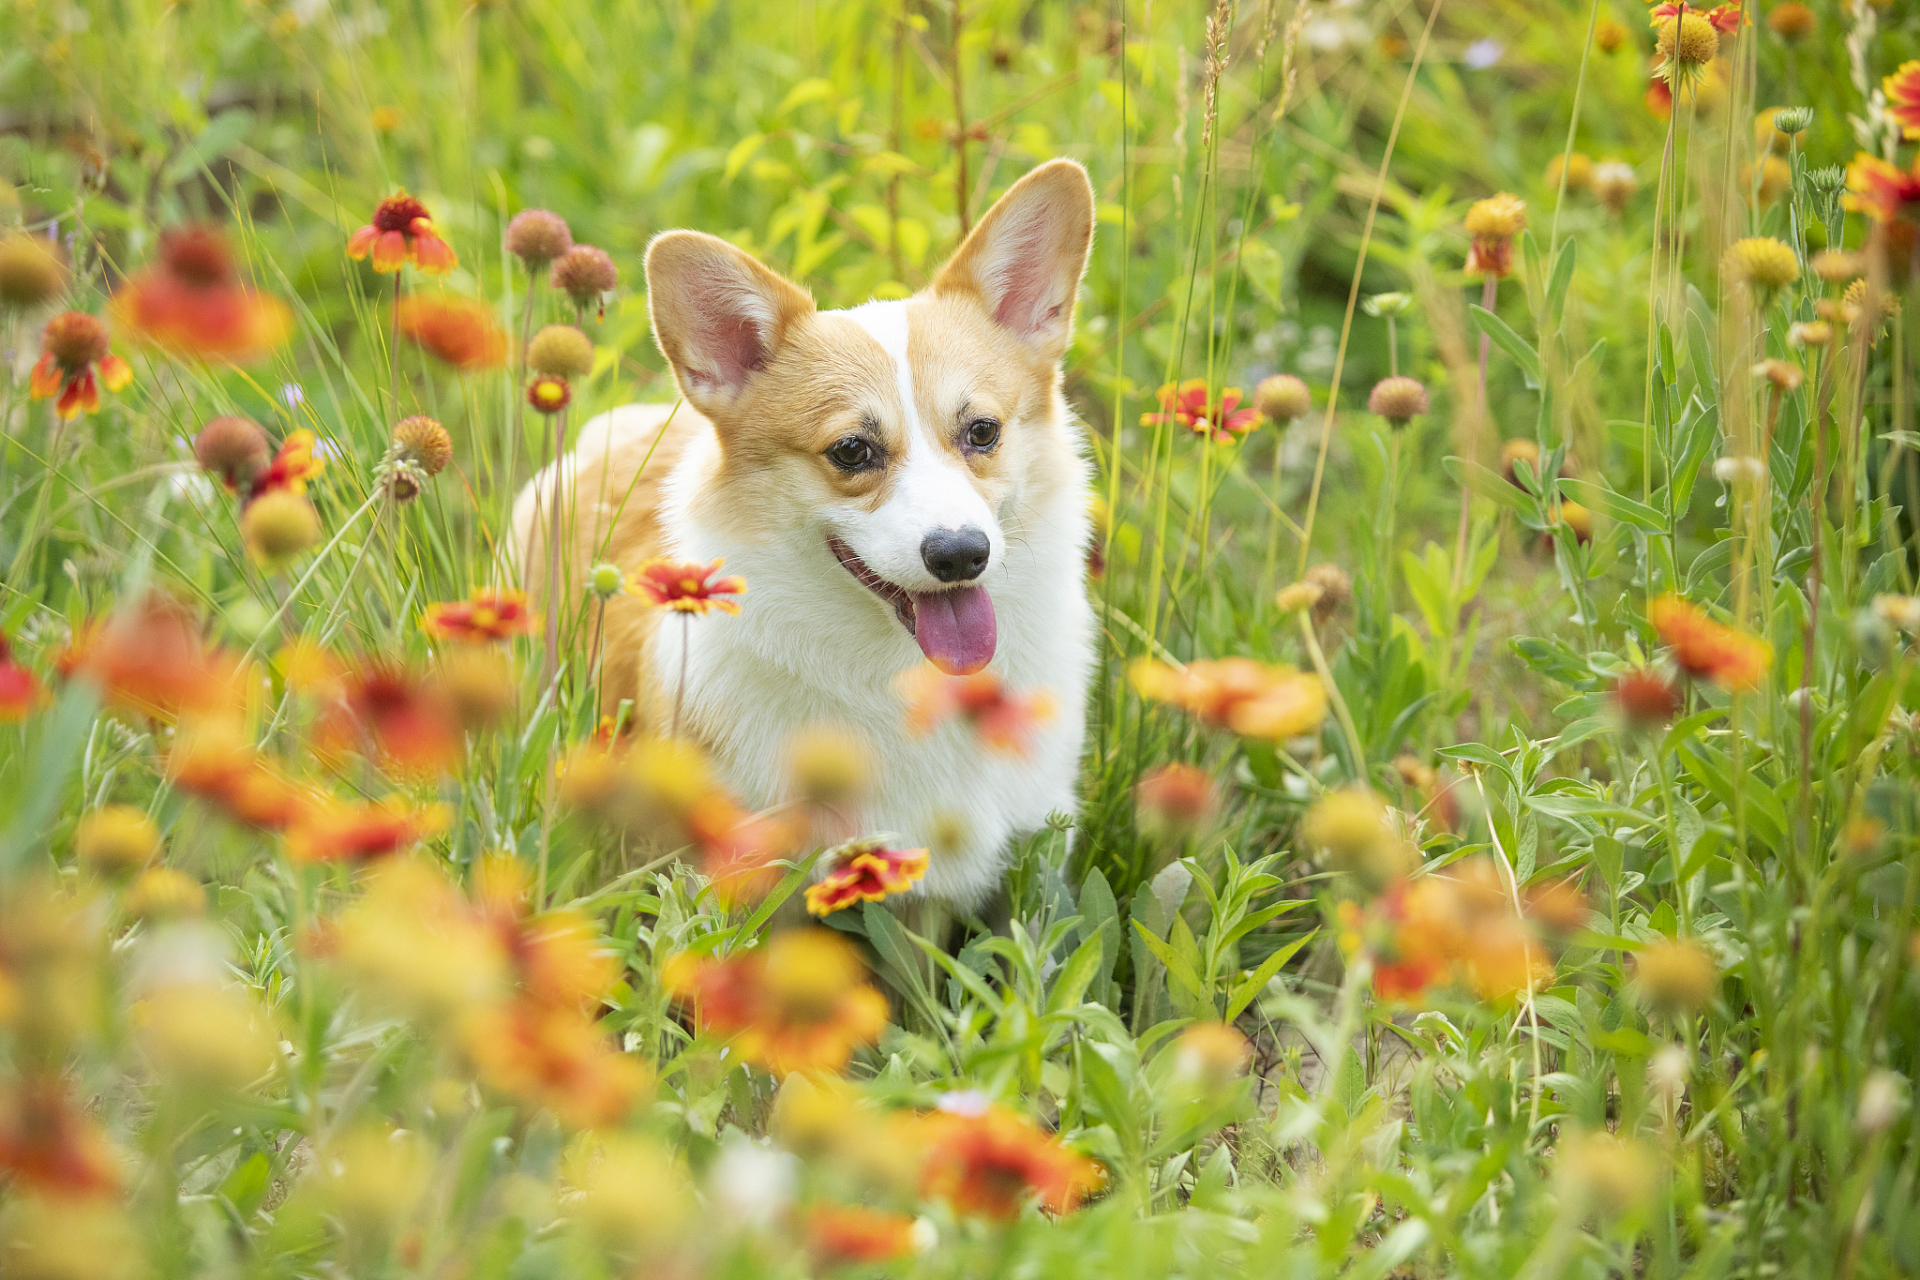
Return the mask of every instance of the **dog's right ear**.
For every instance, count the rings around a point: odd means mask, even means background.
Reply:
[[[692,231],[668,231],[654,238],[645,257],[649,307],[655,338],[688,401],[708,418],[726,411],[757,372],[765,368],[788,335],[792,325],[815,309],[809,294],[725,240]]]

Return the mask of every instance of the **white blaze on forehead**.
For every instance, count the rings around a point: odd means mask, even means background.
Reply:
[[[906,301],[872,301],[842,313],[857,324],[879,343],[893,364],[897,387],[911,444],[917,447],[925,438],[919,418],[908,354],[908,317]]]

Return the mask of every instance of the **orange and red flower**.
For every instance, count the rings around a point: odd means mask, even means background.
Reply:
[[[1662,641],[1672,649],[1675,662],[1685,674],[1698,679],[1707,679],[1732,693],[1758,689],[1771,662],[1771,652],[1766,642],[1743,631],[1718,623],[1687,601],[1671,593],[1649,603],[1647,617]]]
[[[1097,1163],[1072,1151],[1019,1115],[999,1107],[985,1106],[933,1113],[924,1120],[929,1149],[922,1176],[923,1193],[948,1201],[959,1213],[1005,1220],[1016,1215],[1031,1196],[1053,1215],[1070,1212],[1104,1184],[1104,1172]]]
[[[533,999],[524,997],[475,1011],[464,1022],[462,1042],[486,1084],[554,1114],[571,1127],[593,1127],[617,1124],[630,1112],[649,1082],[648,1071],[637,1059],[618,1050],[605,1027],[576,1010],[545,1005]]]
[[[1743,17],[1743,5],[1729,2],[1711,9],[1704,9],[1697,5],[1685,5],[1685,13],[1702,16],[1718,31],[1724,34],[1733,34],[1737,32]],[[1683,6],[1675,3],[1662,3],[1649,10],[1650,25],[1657,27],[1662,20],[1681,17]]]
[[[745,580],[737,576],[718,576],[724,565],[724,559],[703,565],[697,562],[654,559],[644,564],[628,583],[629,590],[650,604],[689,614],[702,615],[714,609],[737,615],[741,607],[736,598],[748,589]]]
[[[914,1236],[915,1220],[909,1216],[857,1205],[816,1204],[807,1211],[805,1230],[808,1251],[817,1263],[825,1267],[880,1263],[902,1259],[912,1254],[916,1247]]]
[[[286,834],[288,854],[299,862],[347,861],[360,862],[391,855],[445,829],[450,818],[444,805],[414,806],[402,797],[394,796],[375,802],[332,802],[310,808]]]
[[[1225,388],[1215,402],[1204,379],[1192,379],[1181,383],[1162,385],[1156,393],[1161,412],[1142,414],[1142,425],[1156,425],[1171,422],[1187,428],[1198,435],[1209,435],[1216,443],[1227,443],[1249,433],[1260,425],[1262,419],[1258,409],[1251,406],[1242,407],[1244,395],[1240,388]]]
[[[839,935],[824,929],[799,929],[776,934],[765,946],[722,959],[683,953],[666,962],[660,980],[672,995],[691,1006],[697,1028],[728,1038],[739,1056],[776,1074],[842,1070],[856,1046],[875,1043],[887,1022],[887,999],[865,980],[865,967],[852,945]]]
[[[492,307],[476,299],[443,295],[439,296],[409,296],[398,301],[395,320],[399,332],[439,360],[465,372],[496,368],[504,364],[508,349],[507,334],[496,319]]]
[[[375,660],[350,671],[342,678],[340,694],[316,727],[313,741],[322,751],[336,753],[356,748],[367,750],[403,773],[433,773],[457,759],[462,742],[456,714],[434,688],[401,666]]]
[[[85,679],[97,685],[107,700],[140,713],[170,716],[185,710],[208,709],[220,704],[232,690],[236,669],[232,658],[206,643],[192,614],[173,599],[155,592],[108,619],[96,619],[81,626],[55,664],[63,677]]]
[[[10,644],[4,633],[0,633],[0,722],[12,722],[24,719],[37,705],[41,696],[41,689],[38,681],[29,670],[14,661]]]
[[[1866,214],[1879,223],[1888,223],[1908,217],[1920,206],[1920,157],[1911,169],[1905,169],[1862,150],[1848,166],[1846,180],[1849,193],[1842,199],[1847,210]]]
[[[55,413],[63,420],[99,410],[101,386],[116,393],[130,383],[132,374],[126,361],[111,353],[106,326],[95,315],[70,310],[50,318],[42,333],[42,354],[32,370],[29,387],[31,399],[43,399],[56,396]]]
[[[527,392],[527,403],[538,412],[549,417],[556,415],[568,407],[571,401],[571,389],[567,379],[558,375],[544,374],[535,377],[529,382]]]
[[[216,803],[237,821],[266,830],[283,830],[301,821],[314,805],[311,792],[288,779],[279,769],[261,758],[237,724],[224,718],[198,721],[181,731],[167,756],[168,778],[179,791]]]
[[[428,605],[422,621],[422,629],[436,638],[482,643],[530,634],[538,628],[540,619],[530,609],[526,594],[513,590],[476,589],[466,601],[439,602]]]
[[[317,439],[311,430],[300,429],[289,434],[266,466],[252,480],[247,494],[249,502],[271,491],[283,490],[296,495],[304,494],[307,484],[325,471],[325,460],[315,455]]]
[[[113,300],[115,316],[125,329],[168,351],[205,359],[239,361],[254,358],[283,342],[292,329],[292,314],[284,303],[245,287],[222,235],[209,227],[186,227],[161,233],[159,261],[134,274]]]
[[[1144,699],[1174,705],[1210,723],[1223,726],[1243,736],[1281,740],[1315,732],[1325,718],[1327,703],[1325,688],[1317,677],[1284,665],[1269,665],[1243,658],[1192,661],[1179,668],[1144,657],[1133,662],[1129,672],[1133,685]]]
[[[1909,139],[1920,139],[1920,60],[1905,61],[1894,73],[1883,78],[1883,86],[1887,99],[1887,111],[1902,127],[1904,136]]]
[[[904,893],[925,875],[929,860],[928,849],[889,849],[879,840],[856,840],[834,851],[828,872],[804,893],[808,912],[820,917],[863,902],[880,902],[893,895]]]
[[[951,717],[963,719],[984,744],[997,751],[1024,757],[1030,751],[1034,732],[1053,717],[1052,696],[1043,689],[1021,694],[1009,690],[996,675],[988,671],[951,677],[929,663],[904,671],[896,683],[907,704],[906,727],[916,736],[923,736]]]
[[[1667,678],[1656,671],[1640,669],[1626,673],[1616,681],[1613,691],[1615,701],[1627,721],[1636,727],[1656,728],[1669,722],[1680,708],[1680,693]]]
[[[57,1197],[80,1197],[115,1194],[123,1178],[103,1132],[74,1103],[66,1086],[54,1077],[27,1074],[12,1088],[0,1088],[0,1174],[6,1174],[15,1193],[27,1190]]]
[[[401,192],[380,201],[371,223],[356,230],[348,239],[347,254],[356,261],[370,257],[376,272],[393,273],[409,262],[422,271],[431,274],[442,274],[458,266],[455,252],[439,235],[424,204],[414,197]]]

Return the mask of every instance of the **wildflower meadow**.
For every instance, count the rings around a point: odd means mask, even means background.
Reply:
[[[1097,0],[10,0],[0,11],[0,1269],[3,1280],[768,1277],[1871,1277],[1920,1275],[1920,518],[1920,7],[1907,0]],[[676,227],[717,236],[832,309],[916,295],[1021,176],[1062,157],[1085,167],[1094,233],[1059,380],[1090,477],[1089,537],[1058,568],[1084,583],[1094,625],[1086,688],[1023,680],[987,658],[1019,602],[951,594],[940,620],[841,546],[822,545],[943,658],[888,668],[851,649],[835,678],[879,701],[887,730],[1019,765],[1085,701],[1076,801],[1013,839],[984,902],[933,893],[982,818],[960,805],[905,833],[859,820],[887,774],[860,724],[799,725],[754,778],[723,769],[692,642],[815,604],[737,562],[560,550],[581,511],[523,486],[620,405],[691,413],[650,318],[647,245]],[[1017,447],[1021,423],[979,417],[955,448]],[[884,464],[857,434],[823,455],[848,476]],[[658,672],[632,662],[633,636],[680,646]],[[643,458],[631,493],[683,503]]]

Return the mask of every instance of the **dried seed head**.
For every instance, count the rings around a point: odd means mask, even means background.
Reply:
[[[1615,213],[1621,212],[1631,200],[1638,188],[1637,176],[1632,165],[1618,159],[1605,161],[1595,166],[1592,179],[1593,194],[1606,208]]]
[[[543,209],[528,209],[514,216],[508,224],[505,235],[506,248],[523,262],[530,272],[543,268],[566,253],[574,246],[566,221],[558,215]]]
[[[39,238],[10,232],[0,239],[0,306],[23,309],[42,305],[56,298],[65,289],[67,274],[64,264],[51,246]]]
[[[1313,614],[1315,622],[1323,622],[1343,608],[1352,599],[1353,585],[1350,576],[1334,563],[1323,563],[1310,567],[1303,581],[1318,590],[1319,594],[1313,605]]]
[[[1787,340],[1790,346],[1801,348],[1826,346],[1832,339],[1832,330],[1829,324],[1823,321],[1793,323],[1790,327]]]
[[[617,271],[611,257],[596,246],[576,244],[554,261],[549,278],[551,287],[566,293],[578,308],[599,304],[602,295],[614,288],[617,282]]]
[[[1814,31],[1817,20],[1812,9],[1797,0],[1784,0],[1772,8],[1767,17],[1767,26],[1772,33],[1789,44],[1798,43]]]
[[[318,543],[322,530],[318,513],[304,496],[282,489],[270,491],[247,505],[241,519],[241,532],[251,555],[271,572],[276,571]]]
[[[1306,383],[1297,376],[1289,374],[1275,374],[1262,380],[1256,388],[1255,405],[1262,416],[1278,424],[1285,425],[1305,416],[1312,408],[1311,393]]]
[[[237,486],[250,481],[255,474],[267,465],[272,453],[270,442],[262,428],[247,418],[235,416],[220,416],[209,421],[195,438],[193,447],[196,460],[206,470],[218,475],[230,486]]]
[[[429,476],[438,474],[451,461],[453,446],[449,432],[437,420],[425,415],[414,415],[401,420],[393,430],[392,441]]]
[[[1782,241],[1769,237],[1748,237],[1737,241],[1728,248],[1723,258],[1723,272],[1764,298],[1769,298],[1779,290],[1799,279],[1800,263],[1793,249]]]
[[[1793,391],[1799,387],[1804,377],[1803,372],[1798,366],[1784,360],[1770,359],[1756,364],[1753,368],[1754,375],[1769,382],[1776,391],[1783,393]]]
[[[1697,13],[1689,11],[1677,18],[1671,17],[1659,20],[1656,52],[1663,58],[1670,59],[1682,67],[1698,67],[1710,62],[1719,52],[1720,34],[1711,21]]]
[[[1388,420],[1396,428],[1403,426],[1414,417],[1425,414],[1429,407],[1427,391],[1419,380],[1405,376],[1392,376],[1378,382],[1370,394],[1368,404],[1369,411]]]
[[[535,372],[570,379],[582,378],[590,373],[593,365],[593,343],[583,332],[570,325],[557,324],[544,327],[535,335],[527,349],[527,363]]]
[[[1303,580],[1288,585],[1279,590],[1276,596],[1276,604],[1283,614],[1293,614],[1310,608],[1318,603],[1321,594],[1319,588]]]
[[[106,326],[99,318],[84,312],[68,311],[50,318],[43,331],[42,344],[44,353],[51,354],[64,371],[76,374],[111,353]]]

